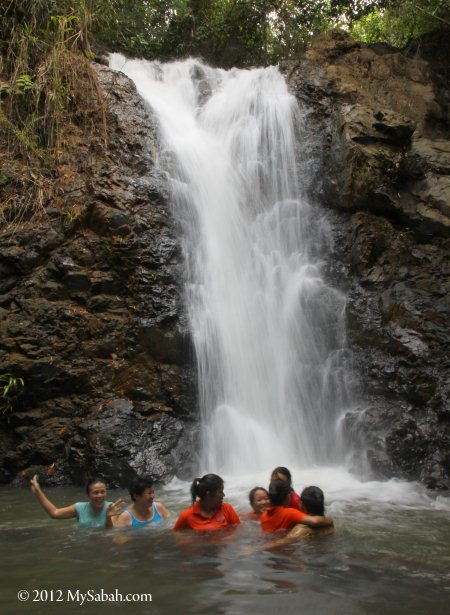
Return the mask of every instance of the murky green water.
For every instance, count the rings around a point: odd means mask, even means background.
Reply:
[[[202,537],[184,534],[182,539],[167,527],[125,532],[125,543],[118,542],[116,532],[77,530],[73,521],[55,521],[48,519],[29,490],[0,488],[2,613],[14,614],[75,613],[97,613],[212,614],[240,615],[249,613],[268,614],[389,614],[408,615],[449,613],[450,599],[450,527],[448,502],[445,498],[429,499],[425,494],[402,505],[354,493],[347,500],[332,493],[329,509],[335,519],[337,532],[332,536],[290,546],[276,552],[263,551],[242,557],[239,553],[244,546],[264,544],[265,539],[256,523],[246,522],[230,537]],[[93,602],[68,601],[78,588],[82,594],[91,589],[93,598],[100,593],[151,594],[152,602]],[[186,486],[178,486],[159,493],[159,498],[176,513],[188,503]],[[84,498],[81,490],[62,488],[47,491],[56,504],[65,505]],[[246,508],[243,490],[229,493],[229,500],[242,510]],[[20,602],[17,596],[20,589],[30,593],[28,601]],[[109,492],[114,497],[124,492]]]

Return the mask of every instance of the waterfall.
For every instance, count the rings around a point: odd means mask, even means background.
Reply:
[[[268,470],[277,465],[300,467],[343,462],[345,453],[339,431],[340,418],[351,403],[345,361],[344,296],[323,281],[321,253],[327,242],[319,210],[306,197],[309,164],[306,110],[301,110],[276,67],[227,71],[211,68],[194,59],[167,64],[128,59],[113,53],[110,65],[133,79],[138,90],[153,111],[160,129],[159,163],[168,178],[175,216],[180,224],[186,267],[185,297],[198,368],[201,427],[201,470],[231,475]]]

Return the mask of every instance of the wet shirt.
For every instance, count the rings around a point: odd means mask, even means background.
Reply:
[[[131,527],[144,527],[152,523],[157,523],[162,521],[162,518],[157,508],[155,503],[153,501],[152,508],[153,512],[153,516],[149,519],[145,521],[140,521],[134,516],[130,510],[126,510],[131,519]]]
[[[273,532],[280,530],[288,530],[290,529],[299,523],[301,523],[303,518],[307,516],[307,514],[293,508],[278,506],[270,508],[262,513],[261,518],[261,526],[264,531]]]
[[[89,502],[79,502],[75,503],[75,508],[78,520],[78,527],[86,528],[99,527],[106,527],[106,512],[108,505],[112,502],[105,501],[101,510],[97,512],[93,510]]]
[[[175,530],[190,529],[201,531],[211,531],[223,529],[239,524],[240,520],[237,514],[231,505],[227,503],[223,503],[219,509],[214,513],[212,517],[206,517],[202,511],[198,500],[195,504],[181,513],[173,529]]]
[[[290,497],[289,508],[300,509],[301,503],[301,499],[299,495],[294,491],[291,491]]]

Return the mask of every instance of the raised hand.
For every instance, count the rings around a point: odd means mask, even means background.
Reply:
[[[107,517],[112,517],[120,515],[124,508],[126,504],[126,502],[122,499],[120,498],[114,502],[109,504],[107,508],[106,513]]]
[[[38,477],[36,473],[31,480],[30,483],[31,488],[33,492],[33,493],[37,493],[40,489],[40,484],[39,486]]]

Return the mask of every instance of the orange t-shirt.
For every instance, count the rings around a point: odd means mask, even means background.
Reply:
[[[301,502],[301,498],[300,497],[295,491],[291,491],[291,494],[289,506],[290,508],[299,509],[300,509]]]
[[[212,517],[206,517],[200,508],[199,501],[196,501],[192,506],[181,513],[173,529],[175,530],[188,529],[203,531],[210,531],[228,528],[230,526],[239,524],[240,520],[237,514],[231,505],[227,503],[223,503],[221,507],[214,513]]]
[[[301,523],[306,514],[296,509],[280,506],[276,506],[270,508],[262,513],[261,520],[261,525],[263,530],[269,532],[274,532],[278,530],[288,530],[290,529],[299,523]]]

